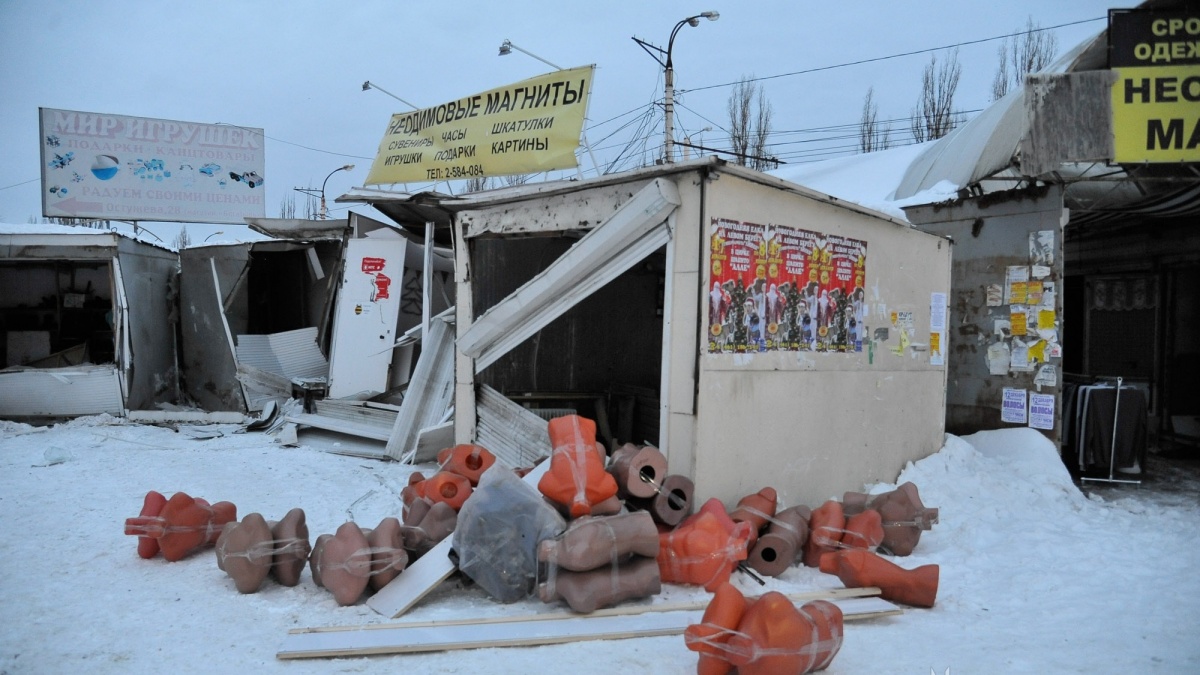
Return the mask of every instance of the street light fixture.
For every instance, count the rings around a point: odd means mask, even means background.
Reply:
[[[367,91],[371,89],[377,90],[405,104],[414,110],[418,110],[419,108],[413,104],[391,93],[375,84],[371,83],[369,80],[363,82],[362,89],[363,91]]]
[[[216,231],[206,237],[204,241],[205,242],[209,241],[211,238],[215,236],[224,234],[224,232],[222,231]]]
[[[674,98],[672,53],[674,40],[681,28],[685,25],[696,27],[700,24],[699,19],[703,18],[713,21],[719,20],[719,13],[715,11],[706,11],[679,21],[672,30],[666,50],[634,37],[632,39],[664,67],[665,75],[664,116],[665,114],[664,163],[673,163],[673,114]]]
[[[503,56],[511,54],[514,49],[548,65],[553,68],[560,71],[565,69],[560,66],[549,61],[527,50],[520,47],[506,38],[500,45],[498,55]],[[600,171],[589,143],[586,137],[586,131],[581,131],[581,140],[588,153],[597,176],[600,176]],[[580,170],[579,175],[582,179],[582,171]]]
[[[340,171],[349,171],[355,168],[353,164],[347,164],[332,171],[326,176],[319,191],[320,203],[320,207],[318,217],[322,220],[327,219],[327,211],[325,193],[325,187],[330,177],[334,174]],[[294,188],[294,190],[313,196],[317,196],[317,191],[311,188]]]

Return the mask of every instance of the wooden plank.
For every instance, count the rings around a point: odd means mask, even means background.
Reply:
[[[452,546],[452,536],[448,536],[406,569],[382,589],[367,599],[367,605],[380,614],[392,618],[396,618],[408,610],[453,573],[457,569],[448,554]],[[536,486],[541,477],[549,470],[550,462],[544,461],[523,477],[523,481],[532,486]]]
[[[278,659],[291,659],[413,653],[475,648],[542,645],[584,641],[681,635],[687,627],[702,620],[703,608],[627,615],[606,616],[576,615],[536,621],[504,621],[464,623],[432,622],[368,630],[288,633],[277,655]],[[835,598],[828,600],[841,608],[846,622],[903,613],[899,607],[879,598]]]

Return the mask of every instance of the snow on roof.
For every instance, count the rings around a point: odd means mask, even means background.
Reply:
[[[81,235],[85,236],[106,235],[114,235],[166,250],[174,251],[175,249],[165,242],[158,240],[152,235],[148,237],[142,235],[115,229],[45,223],[18,224],[0,223],[0,235]]]

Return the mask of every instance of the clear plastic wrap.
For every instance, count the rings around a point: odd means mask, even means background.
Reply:
[[[542,540],[558,537],[566,528],[566,522],[539,492],[516,476],[511,470],[495,465],[483,474],[478,487],[459,512],[457,526],[453,535],[453,547],[459,559],[458,568],[497,600],[508,604],[526,598],[533,592],[538,570],[537,547]]]

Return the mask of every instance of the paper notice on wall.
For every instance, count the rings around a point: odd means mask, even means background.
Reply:
[[[988,346],[986,359],[987,357],[989,372],[992,375],[1004,375],[1008,373],[1010,358],[1010,350],[1007,343],[1003,342],[995,342]]]
[[[947,308],[946,303],[947,295],[944,293],[931,293],[930,316],[930,327],[931,331],[943,331],[946,327],[946,314]]]
[[[1023,336],[1027,334],[1028,319],[1026,309],[1022,306],[1012,306],[1009,319],[1011,334],[1015,336]]]
[[[944,365],[945,361],[945,356],[943,352],[944,344],[942,332],[931,332],[930,337],[930,365]]]
[[[1051,268],[1047,266],[1033,265],[1031,268],[1031,274],[1034,279],[1043,279],[1051,274]]]
[[[990,307],[997,307],[1003,305],[1003,290],[1000,284],[989,284],[986,289],[986,305]]]
[[[1031,364],[1038,363],[1044,363],[1046,360],[1046,348],[1048,343],[1044,340],[1038,340],[1028,345],[1028,357]]]
[[[1026,423],[1027,419],[1026,396],[1027,392],[1023,389],[1004,388],[1003,391],[1001,422],[1022,424]]]
[[[1033,428],[1048,430],[1054,428],[1055,406],[1055,396],[1051,394],[1030,393],[1029,400],[1029,420],[1028,425]]]
[[[1055,328],[1056,320],[1056,316],[1053,309],[1039,309],[1037,315],[1037,327],[1039,331]]]
[[[911,344],[907,331],[903,330],[898,330],[899,341],[899,345],[890,349],[891,351],[898,356],[902,356]]]
[[[1007,319],[994,319],[994,334],[1002,339],[1008,338],[1012,336],[1011,321]]]
[[[1026,289],[1026,296],[1027,304],[1036,306],[1041,304],[1044,289],[1043,282],[1039,281],[1028,281]]]
[[[1042,386],[1053,387],[1057,385],[1057,369],[1055,365],[1049,364],[1045,364],[1040,366],[1035,377],[1035,385]]]
[[[1053,230],[1036,231],[1029,234],[1030,263],[1034,265],[1049,266],[1054,264],[1055,234]]]
[[[1025,299],[1027,290],[1026,286],[1029,279],[1029,268],[1024,266],[1011,266],[1007,268],[1005,283],[1005,300],[1006,304],[1025,304]]]
[[[1031,372],[1033,369],[1033,365],[1030,360],[1029,345],[1018,339],[1013,339],[1012,341],[1010,354],[1009,369],[1016,372]]]

